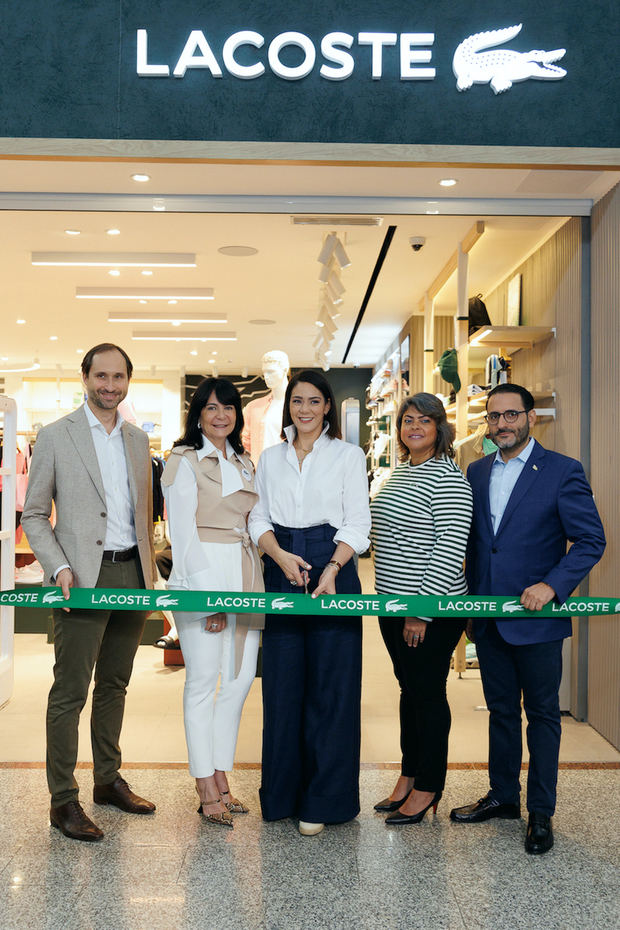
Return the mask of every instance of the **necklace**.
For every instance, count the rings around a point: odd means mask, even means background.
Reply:
[[[310,449],[304,449],[300,444],[298,448],[298,446],[294,444],[294,447],[299,464],[304,460],[306,456],[312,452],[312,448]]]

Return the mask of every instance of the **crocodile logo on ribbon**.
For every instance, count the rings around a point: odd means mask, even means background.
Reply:
[[[503,604],[502,609],[502,613],[509,613],[522,612],[526,609],[516,601],[510,601]]]
[[[565,56],[566,49],[558,49],[550,51],[538,50],[523,52],[506,49],[483,51],[508,42],[518,35],[522,28],[522,23],[508,28],[473,34],[458,45],[453,58],[453,71],[457,79],[457,90],[462,91],[467,90],[474,84],[489,84],[496,95],[510,89],[514,83],[530,79],[547,80],[560,80],[567,74],[566,70],[552,63]]]
[[[162,608],[178,606],[178,598],[174,598],[167,595],[159,595],[156,600],[156,607],[160,607]]]
[[[385,606],[386,612],[396,612],[394,613],[405,611],[407,610],[407,604],[402,603],[397,600],[399,599],[393,599],[386,602]]]
[[[54,592],[49,592],[44,595],[42,599],[42,603],[47,604],[51,604],[64,601],[64,597],[61,595]]]
[[[293,608],[295,604],[291,601],[287,601],[285,598],[282,597],[273,599],[271,604],[272,608],[279,610],[283,610]]]

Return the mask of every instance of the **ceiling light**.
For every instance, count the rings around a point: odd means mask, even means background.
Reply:
[[[0,358],[1,361],[8,361],[9,356],[4,356]]]
[[[26,320],[22,319],[17,319],[16,322],[19,325],[24,325],[26,322]]]
[[[179,302],[178,301],[177,299],[170,299],[172,300],[168,300],[168,304],[171,305],[175,305]]]
[[[383,222],[383,217],[377,216],[354,215],[349,216],[305,215],[291,215],[291,223],[294,225],[326,225],[331,227],[336,226],[381,226]]]
[[[110,288],[78,288],[75,293],[77,299],[110,299],[131,300],[135,299],[156,300],[168,300],[172,299],[183,300],[214,300],[214,288]]]
[[[172,320],[171,322],[173,326],[177,327],[181,325],[181,321],[177,320]]]
[[[332,232],[325,237],[322,247],[316,261],[322,264],[327,264],[330,260],[334,251],[337,238],[336,234]]]
[[[329,288],[330,286],[339,298],[346,290],[341,281],[337,273],[333,272],[330,276],[327,284]]]
[[[320,273],[319,274],[319,279],[322,283],[326,283],[330,276],[335,270],[335,266],[336,264],[333,255],[326,264],[322,264]]]
[[[453,178],[446,178],[439,181],[439,185],[443,187],[452,187],[457,184],[457,180]]]
[[[223,323],[228,323],[227,315],[220,313],[209,314],[202,312],[194,313],[174,312],[158,311],[142,312],[129,312],[109,311],[108,316],[108,323],[181,323],[204,324]]]
[[[174,342],[203,340],[204,341],[237,341],[237,337],[235,331],[219,332],[193,332],[181,334],[171,334],[170,331],[132,331],[132,340],[137,341],[170,341]]]
[[[106,230],[106,234],[110,236],[115,236],[120,235],[120,229],[116,228],[111,228]]]
[[[79,349],[76,349],[76,354],[81,354],[85,351],[81,348],[77,348]]]
[[[218,354],[217,350],[212,350],[211,354],[215,356],[216,355]]]
[[[31,252],[31,263],[35,266],[86,267],[134,267],[147,268],[151,267],[182,268],[196,268],[196,253],[154,252]]]
[[[337,239],[336,244],[334,250],[334,254],[341,268],[349,267],[352,263],[340,239]]]
[[[117,269],[112,269],[107,273],[111,276],[117,277],[120,276],[120,271]]]
[[[143,304],[147,304],[147,300],[143,299],[140,299],[139,303],[145,305]]]
[[[140,272],[144,276],[152,276],[153,272],[152,270],[148,269],[144,269]]]
[[[427,215],[437,215],[441,212],[438,210],[426,210],[425,213]]]
[[[332,354],[333,350],[331,349],[326,349],[325,351],[324,349],[324,354],[326,357],[330,357]]]
[[[50,341],[56,341],[58,340],[58,336],[54,335],[53,335],[49,337]]]
[[[154,198],[152,206],[154,211],[159,212],[163,212],[166,208],[164,199],[158,198]]]
[[[325,287],[325,293],[329,298],[331,302],[336,305],[342,303],[343,299],[334,288],[330,280]]]
[[[224,255],[234,257],[249,257],[259,253],[257,248],[246,246],[234,246],[226,246],[218,248],[218,252]]]
[[[28,372],[40,369],[40,364],[38,361],[34,361],[31,365],[18,367],[9,369],[0,369],[0,375],[11,373],[19,373]]]
[[[136,182],[142,183],[147,182],[152,178],[147,174],[138,173],[131,175],[131,179]]]
[[[65,234],[69,236],[78,236],[82,233],[81,232],[80,230],[72,229],[65,229]]]
[[[276,321],[272,319],[262,318],[253,319],[247,322],[251,325],[256,325],[260,326],[267,325],[273,325]]]
[[[211,358],[211,359],[208,360],[208,363],[214,365],[216,364],[216,359]]]
[[[198,354],[197,350],[190,350],[190,352],[189,354],[193,356],[197,356]]]
[[[315,325],[318,327],[322,328],[324,325],[324,324],[323,320],[319,318],[315,321]]]

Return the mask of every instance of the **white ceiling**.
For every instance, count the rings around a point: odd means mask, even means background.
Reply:
[[[286,350],[294,366],[315,364],[312,344],[319,305],[318,256],[324,236],[332,227],[293,226],[289,214],[108,212],[40,210],[0,212],[0,265],[3,317],[0,370],[39,360],[43,369],[61,369],[71,375],[80,363],[80,351],[101,340],[117,342],[127,348],[138,370],[206,370],[213,349],[217,351],[218,372],[259,371],[261,354],[273,347]],[[445,203],[446,191],[437,185],[441,177],[455,177],[459,183],[446,194],[451,198],[599,198],[620,179],[620,172],[581,170],[478,169],[233,165],[0,160],[0,192],[104,194],[192,195],[229,195],[427,197]],[[418,305],[424,293],[476,219],[485,219],[486,231],[470,254],[470,293],[488,292],[564,220],[559,216],[384,215],[381,227],[344,227],[340,230],[353,265],[341,273],[346,290],[331,362],[339,365],[389,225],[398,227],[384,266],[347,362],[362,365],[374,364]],[[230,343],[152,343],[131,341],[133,330],[170,328],[171,334],[183,330],[166,324],[109,324],[106,317],[111,309],[146,311],[138,303],[76,300],[75,287],[140,286],[214,287],[216,299],[203,305],[207,312],[225,312],[228,323],[205,325],[204,329],[235,330],[238,340]],[[106,269],[31,267],[31,251],[195,252],[197,268],[156,270],[148,280],[136,269],[121,269],[121,277],[111,278]],[[219,254],[218,248],[228,245],[251,245],[259,250],[256,256],[237,259]],[[437,313],[452,313],[456,298],[453,278],[438,297]],[[427,237],[424,249],[414,254],[407,241],[411,235]],[[152,175],[149,184],[136,185],[129,176],[139,169]],[[259,326],[249,323],[256,318],[274,319],[274,325]],[[81,229],[80,237],[67,237],[66,228]],[[115,238],[105,234],[112,226],[122,230]]]

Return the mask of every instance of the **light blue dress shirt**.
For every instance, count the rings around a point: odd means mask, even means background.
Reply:
[[[534,448],[534,440],[531,436],[529,442],[525,447],[516,457],[504,462],[499,449],[496,455],[491,470],[489,485],[489,499],[491,518],[494,534],[496,534],[511,494],[520,475]]]

